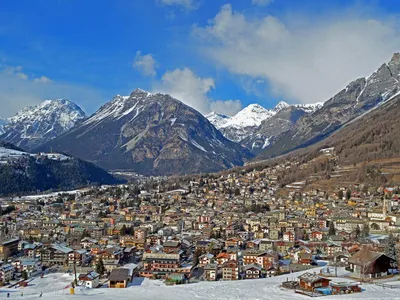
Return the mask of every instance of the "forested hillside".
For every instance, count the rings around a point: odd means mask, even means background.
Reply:
[[[16,195],[29,192],[34,192],[51,190],[72,189],[78,188],[86,185],[103,184],[114,184],[120,182],[102,169],[90,163],[74,158],[62,161],[50,159],[46,157],[37,158],[32,156],[25,156],[12,161],[6,164],[0,164],[0,196],[11,195]]]

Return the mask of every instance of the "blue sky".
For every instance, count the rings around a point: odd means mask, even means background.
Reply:
[[[36,104],[45,99],[67,98],[75,102],[90,114],[117,94],[128,94],[137,87],[151,91],[168,92],[205,114],[211,110],[231,114],[251,103],[257,103],[270,108],[281,100],[291,103],[308,103],[325,101],[356,77],[368,75],[390,58],[393,52],[400,51],[398,15],[400,6],[396,1],[300,0],[117,0],[113,1],[49,0],[6,0],[0,2],[0,116],[9,117],[24,106]]]

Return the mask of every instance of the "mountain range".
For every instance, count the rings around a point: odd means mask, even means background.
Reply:
[[[169,95],[161,94],[152,94],[137,88],[130,96],[118,96],[103,106],[89,118],[66,133],[40,146],[36,151],[47,151],[51,149],[69,154],[94,163],[108,170],[127,170],[149,175],[165,175],[208,172],[212,172],[244,164],[252,155],[247,149],[225,138],[205,117],[195,110]]]
[[[128,96],[118,95],[89,117],[75,104],[67,100],[47,100],[39,105],[24,109],[15,116],[0,124],[0,139],[30,150],[44,152],[58,151],[86,160],[108,170],[132,171],[146,175],[167,175],[212,172],[242,165],[250,160],[256,161],[275,157],[322,141],[340,129],[362,118],[391,100],[397,100],[400,93],[400,54],[395,53],[389,62],[384,64],[368,77],[359,78],[350,83],[336,95],[323,103],[290,105],[282,101],[272,109],[267,109],[257,104],[251,104],[233,116],[228,116],[213,112],[205,117],[194,109],[167,94],[150,93],[138,88]]]
[[[241,144],[249,149],[255,156],[259,153],[271,143],[276,136],[290,129],[297,120],[304,115],[313,113],[323,105],[321,103],[311,104],[304,104],[290,105],[281,100],[273,109],[267,109],[258,104],[251,104],[231,117],[213,112],[206,116],[214,126],[222,132],[224,136],[233,141]]]

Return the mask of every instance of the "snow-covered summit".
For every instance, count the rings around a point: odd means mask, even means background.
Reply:
[[[263,121],[271,117],[274,113],[273,111],[266,109],[258,104],[251,104],[246,107],[235,115],[230,118],[225,124],[223,124],[221,128],[234,127],[244,128],[249,127],[253,127],[260,126]]]
[[[281,110],[290,106],[289,104],[283,101],[280,101],[273,109],[273,111],[277,112]]]
[[[29,150],[64,133],[70,129],[87,116],[80,107],[74,103],[66,99],[59,99],[55,100],[46,100],[35,106],[30,106],[23,109],[14,116],[8,119],[8,123],[3,126],[3,133],[1,137],[4,140],[18,146]]]
[[[37,123],[42,121],[51,119],[57,122],[66,130],[70,129],[79,120],[85,118],[85,114],[78,105],[66,99],[59,99],[55,100],[46,100],[39,104],[40,105],[26,107],[20,111],[14,116],[8,119],[8,123],[7,126],[11,126],[18,123],[23,122],[28,122],[31,126]]]
[[[216,128],[219,128],[223,126],[223,125],[231,118],[227,116],[222,114],[219,114],[213,111],[209,114],[205,116]]]

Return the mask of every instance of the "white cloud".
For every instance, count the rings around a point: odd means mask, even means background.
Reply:
[[[46,99],[51,99],[64,98],[69,99],[82,106],[82,108],[89,107],[93,108],[105,100],[101,93],[89,87],[67,84],[59,83],[52,81],[45,76],[33,79],[18,75],[22,71],[22,67],[7,67],[0,70],[0,117],[9,117],[13,115],[24,107],[40,103]]]
[[[51,81],[48,77],[44,76],[40,76],[42,77],[36,78],[32,81],[38,83],[48,83],[52,81],[52,79]]]
[[[155,88],[163,93],[167,93],[202,113],[206,113],[209,112],[209,101],[207,94],[211,89],[215,88],[215,84],[213,78],[203,78],[198,76],[188,68],[176,69],[165,73],[162,78],[161,83]]]
[[[224,101],[217,101],[213,102],[208,96],[208,93],[215,88],[215,83],[213,79],[208,77],[200,77],[187,67],[182,69],[177,69],[165,73],[162,77],[161,81],[154,88],[155,92],[167,93],[200,112],[200,113],[205,114],[209,113],[214,108],[218,108],[220,113],[228,114],[232,110],[229,106],[230,103],[236,111],[238,104],[236,101],[228,100],[224,107]],[[227,111],[223,111],[223,107],[227,109]]]
[[[266,86],[275,94],[292,102],[310,103],[324,101],[331,97],[353,80],[360,77],[369,75],[384,62],[389,60],[392,53],[400,49],[400,36],[392,24],[373,19],[351,14],[344,13],[339,16],[324,16],[317,20],[307,21],[306,17],[297,17],[293,16],[285,22],[273,16],[269,15],[262,18],[249,19],[243,13],[234,12],[231,5],[227,4],[223,6],[218,14],[204,27],[194,26],[193,33],[201,40],[204,51],[218,63],[232,72],[248,78],[268,80]]]
[[[158,66],[156,61],[151,54],[142,55],[141,51],[137,51],[133,63],[132,67],[140,71],[143,75],[148,76],[155,76],[156,74],[156,69]]]
[[[211,102],[210,106],[211,110],[224,115],[232,116],[239,112],[242,109],[242,105],[240,100],[227,100],[223,101],[221,100],[217,100],[219,101],[215,101]]]
[[[22,72],[23,67],[21,66],[7,66],[4,70],[4,72],[10,75],[13,75],[19,78],[19,79],[26,80],[28,79],[28,75]]]
[[[199,6],[199,2],[196,0],[157,0],[161,3],[168,6],[179,6],[185,9],[190,10],[194,10],[198,8]]]
[[[267,6],[273,2],[273,0],[252,0],[252,4],[254,5],[263,6]]]
[[[15,75],[19,78],[23,80],[27,80],[28,79],[28,75],[22,72],[17,72]]]
[[[20,79],[24,80],[28,80],[30,78],[29,77],[26,73],[22,72],[23,68],[22,66],[8,66],[4,68],[2,72],[11,76],[15,76]],[[40,76],[42,77],[35,78],[34,77],[33,82],[42,83],[47,83],[52,81],[47,77],[45,76]]]

